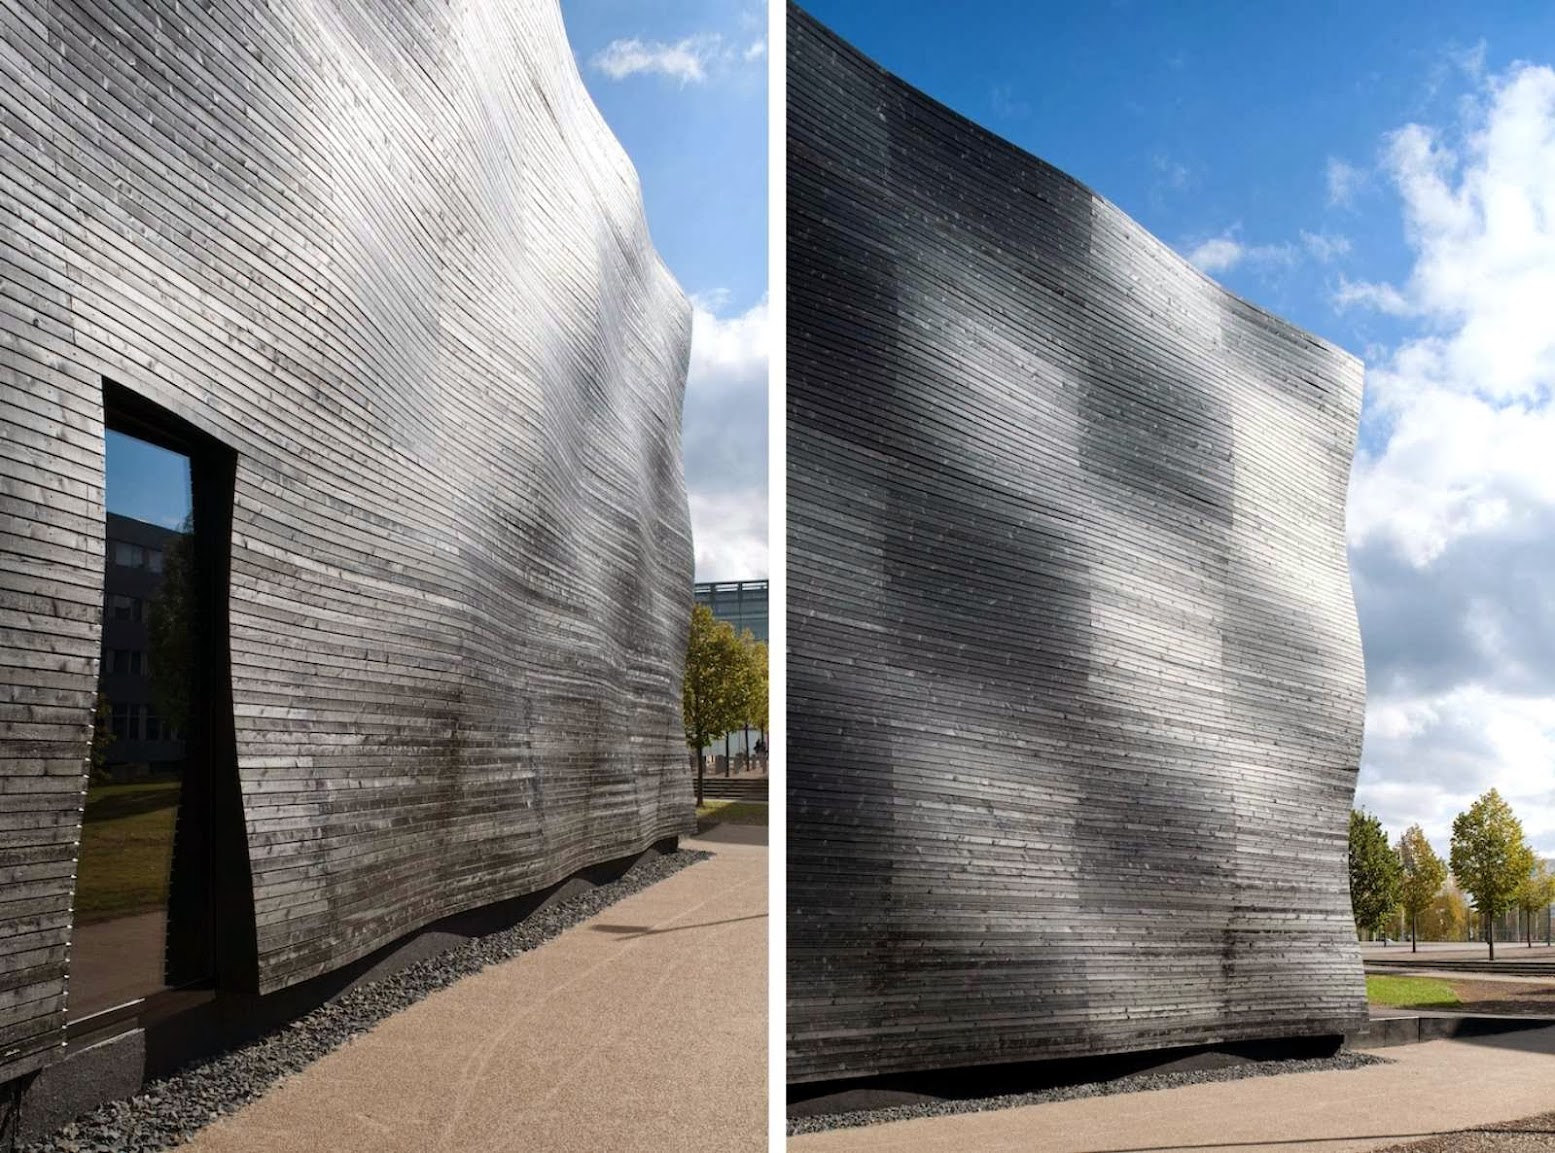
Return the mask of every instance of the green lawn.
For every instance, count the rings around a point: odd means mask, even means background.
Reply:
[[[1366,980],[1368,1001],[1374,1004],[1396,1007],[1429,1008],[1447,1008],[1459,1006],[1460,1002],[1449,983],[1439,979],[1416,977],[1367,975]]]
[[[86,799],[76,897],[76,923],[90,923],[162,908],[166,905],[174,828],[180,784],[177,780],[146,783],[90,786]]]
[[[766,804],[741,801],[707,799],[696,811],[699,830],[718,824],[737,824],[766,826],[768,822],[768,808]]]

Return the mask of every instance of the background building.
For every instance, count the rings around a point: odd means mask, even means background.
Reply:
[[[755,639],[764,643],[768,641],[768,580],[753,580],[710,582],[697,582],[694,586],[695,602],[707,605],[717,619],[729,622],[739,632],[751,631]]]
[[[755,580],[715,582],[697,582],[694,586],[695,602],[707,605],[717,619],[730,623],[738,633],[750,632],[756,640],[766,643],[768,639],[768,580]],[[744,755],[765,756],[763,734],[758,731],[741,729],[720,737],[702,750],[705,755],[738,757]]]
[[[184,742],[170,719],[159,714],[154,690],[149,617],[162,587],[169,554],[175,555],[186,534],[109,512],[106,519],[104,594],[99,693],[106,699],[113,741],[107,744],[103,758],[109,775],[120,780],[156,772],[159,766],[184,760]]]

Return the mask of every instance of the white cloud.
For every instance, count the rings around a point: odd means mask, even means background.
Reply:
[[[1245,254],[1245,249],[1240,243],[1228,237],[1221,236],[1207,240],[1194,247],[1188,254],[1189,261],[1207,274],[1213,274],[1231,269],[1241,262]]]
[[[1321,263],[1328,263],[1350,254],[1352,245],[1348,237],[1336,234],[1312,233],[1302,230],[1300,234],[1302,244],[1309,254]]]
[[[1451,44],[1441,52],[1437,61],[1428,75],[1424,88],[1426,101],[1434,99],[1444,86],[1455,78],[1464,77],[1477,84],[1483,79],[1487,45],[1483,39],[1473,45],[1466,48]]]
[[[1328,157],[1326,175],[1328,199],[1329,206],[1348,207],[1352,205],[1355,196],[1365,185],[1367,181],[1366,173],[1362,169],[1336,157]]]
[[[1455,51],[1450,54],[1453,63],[1473,79],[1478,80],[1483,76],[1487,47],[1486,41],[1482,39],[1470,48]]]
[[[735,67],[741,61],[748,63],[762,59],[766,53],[766,41],[759,38],[742,48],[717,33],[703,33],[672,42],[627,38],[615,39],[589,61],[593,68],[615,80],[622,80],[635,75],[660,75],[677,80],[682,84],[700,84]]]
[[[1465,124],[1450,131],[1410,124],[1387,137],[1382,170],[1399,193],[1413,268],[1401,285],[1340,281],[1338,304],[1375,308],[1410,322],[1414,330],[1367,368],[1369,450],[1358,456],[1351,482],[1348,529],[1369,681],[1367,745],[1358,800],[1376,810],[1394,833],[1418,820],[1444,849],[1453,815],[1492,785],[1512,802],[1539,851],[1555,856],[1555,585],[1545,575],[1555,570],[1555,319],[1555,69],[1524,65],[1482,81]],[[1483,62],[1471,51],[1457,65],[1471,75]]]
[[[715,292],[693,298],[693,333],[683,425],[683,444],[696,554],[697,580],[728,580],[768,576],[767,403],[767,370],[770,333],[766,300],[735,316],[720,316],[728,301],[727,293]]]
[[[1152,159],[1152,166],[1157,175],[1157,187],[1163,187],[1175,192],[1181,192],[1187,190],[1193,182],[1194,173],[1189,166],[1164,154],[1156,154]]]
[[[696,550],[696,581],[763,579],[768,576],[768,508],[764,489],[757,500],[749,493],[716,494],[692,493],[689,500]]]
[[[1221,235],[1199,242],[1188,251],[1187,259],[1206,274],[1213,275],[1230,270],[1244,263],[1267,266],[1289,266],[1299,258],[1293,245],[1248,245],[1236,239],[1234,228]]]
[[[1402,292],[1390,285],[1361,281],[1352,281],[1341,274],[1338,287],[1332,294],[1333,303],[1342,310],[1353,306],[1369,308],[1391,315],[1400,316],[1409,314],[1412,310],[1411,304]]]
[[[591,65],[616,81],[637,74],[659,74],[680,80],[682,84],[704,82],[707,78],[708,66],[719,44],[719,38],[715,36],[687,37],[672,44],[659,41],[646,41],[635,38],[614,40],[592,58]]]

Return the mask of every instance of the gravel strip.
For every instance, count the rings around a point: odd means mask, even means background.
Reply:
[[[1391,1145],[1375,1153],[1546,1153],[1555,1147],[1555,1111],[1532,1117],[1443,1134],[1421,1141]]]
[[[788,1136],[920,1118],[984,1112],[1024,1106],[1207,1083],[1295,1073],[1354,1069],[1394,1062],[1369,1053],[1345,1051],[1331,1058],[1258,1061],[1216,1069],[1127,1076],[1111,1080],[1060,1087],[1037,1092],[968,1099],[943,1100],[877,1109],[808,1116],[788,1120]]]
[[[200,1128],[254,1100],[282,1078],[295,1073],[379,1023],[442,988],[541,945],[619,901],[713,855],[707,852],[682,850],[639,864],[623,877],[535,913],[512,928],[469,941],[343,995],[253,1043],[192,1066],[171,1077],[148,1084],[133,1099],[111,1102],[22,1149],[21,1153],[154,1153],[185,1142]]]

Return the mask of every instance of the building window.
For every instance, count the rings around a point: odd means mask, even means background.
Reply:
[[[118,566],[139,569],[144,567],[146,561],[145,550],[142,546],[128,542],[114,541],[112,545],[113,563]]]
[[[112,594],[109,600],[109,606],[112,619],[126,621],[142,621],[143,603],[141,599],[120,594]]]
[[[115,737],[122,740],[129,740],[138,739],[138,714],[134,707],[123,703],[115,703],[112,707],[112,731]]]
[[[123,541],[108,541],[109,549],[112,562],[115,566],[149,571],[160,575],[164,570],[164,554],[163,550]]]
[[[150,673],[148,654],[140,650],[110,649],[107,654],[105,671],[111,674],[145,676]]]

